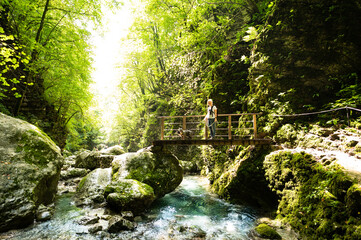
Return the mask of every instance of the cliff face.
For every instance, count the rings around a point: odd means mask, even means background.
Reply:
[[[299,0],[295,1],[282,0],[276,1],[272,12],[265,23],[267,29],[260,33],[251,56],[252,64],[249,77],[251,92],[249,99],[250,107],[259,110],[261,106],[270,104],[271,100],[278,98],[280,93],[287,93],[287,98],[293,110],[300,111],[305,110],[305,105],[319,107],[329,103],[342,96],[336,96],[337,92],[349,85],[357,84],[358,78],[361,72],[361,24],[361,7],[359,1],[353,0],[348,1],[334,0]]]
[[[264,210],[274,209],[277,205],[277,195],[271,191],[265,177],[265,171],[263,167],[263,162],[265,155],[270,152],[270,149],[265,149],[255,148],[254,146],[244,147],[239,147],[239,149],[223,147],[214,147],[208,146],[203,148],[203,156],[205,165],[203,171],[207,176],[210,181],[212,191],[223,198],[235,202],[246,203]]]

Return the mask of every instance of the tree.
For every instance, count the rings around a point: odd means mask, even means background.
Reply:
[[[1,0],[1,14],[7,19],[1,22],[6,31],[5,35],[13,37],[15,45],[21,46],[21,50],[11,55],[24,54],[27,58],[21,57],[22,64],[14,63],[16,67],[15,81],[8,75],[2,81],[1,92],[9,91],[16,89],[16,99],[6,93],[2,95],[4,104],[10,109],[15,116],[27,114],[24,105],[31,115],[35,115],[48,122],[42,124],[45,131],[53,135],[57,135],[64,140],[66,126],[77,115],[82,115],[90,105],[92,97],[89,91],[91,64],[91,47],[88,42],[89,35],[89,22],[99,27],[101,16],[101,1],[69,0]],[[118,5],[116,1],[109,1],[108,6]],[[8,63],[3,69],[12,69]]]

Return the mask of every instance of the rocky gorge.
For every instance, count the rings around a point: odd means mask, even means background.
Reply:
[[[50,219],[59,219],[58,205],[65,204],[70,212],[75,211],[77,217],[72,220],[78,236],[89,234],[99,237],[112,239],[123,231],[138,232],[137,227],[142,221],[140,229],[144,229],[144,214],[157,202],[174,191],[182,181],[184,173],[193,173],[205,175],[209,181],[211,191],[229,202],[249,206],[257,210],[257,219],[253,230],[249,230],[246,239],[316,239],[360,239],[361,190],[360,185],[361,174],[360,170],[361,160],[360,152],[361,134],[357,127],[322,126],[315,124],[300,126],[285,124],[274,135],[275,144],[268,147],[242,146],[222,147],[211,146],[197,147],[170,147],[160,148],[150,147],[134,152],[126,152],[119,146],[80,151],[73,155],[63,157],[58,147],[40,130],[24,121],[1,115],[2,150],[1,187],[1,238],[11,238],[17,234],[17,229],[27,227],[35,222],[35,226]],[[197,229],[193,236],[201,235],[200,239],[216,239]],[[176,233],[183,235],[177,227]],[[202,201],[198,197],[196,202]]]
[[[1,179],[0,206],[1,232],[13,229],[23,228],[33,223],[49,220],[54,212],[54,202],[57,196],[68,194],[74,195],[76,206],[97,209],[102,208],[104,216],[83,216],[85,217],[79,222],[84,225],[96,225],[91,227],[89,231],[94,233],[101,230],[106,230],[110,232],[115,232],[126,229],[133,229],[136,225],[131,221],[137,215],[143,212],[157,199],[174,190],[181,182],[183,178],[183,172],[176,158],[170,153],[149,149],[143,149],[135,153],[125,153],[119,145],[98,151],[81,151],[75,156],[70,156],[64,159],[59,149],[47,135],[34,126],[26,122],[0,114],[1,135]],[[103,225],[98,225],[101,217]]]

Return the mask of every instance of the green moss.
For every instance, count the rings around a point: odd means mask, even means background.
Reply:
[[[284,143],[289,146],[292,146],[292,144],[297,138],[297,133],[292,124],[284,124],[277,132],[275,138],[276,141],[280,143]]]
[[[265,155],[269,153],[270,149],[266,148],[256,148],[253,146],[249,146],[241,149],[237,153],[229,152],[227,147],[214,148],[212,147],[204,147],[203,152],[205,160],[207,164],[208,177],[211,183],[211,189],[222,198],[236,202],[248,203],[258,207],[263,207],[266,209],[272,208],[277,202],[276,195],[271,192],[264,176],[263,161]]]
[[[255,230],[260,236],[260,237],[264,238],[273,239],[282,239],[282,237],[272,228],[266,224],[263,223],[263,224],[258,225],[255,229]]]
[[[314,161],[311,155],[303,153],[294,153],[283,151],[266,156],[264,164],[266,171],[266,175],[271,187],[281,197],[277,211],[279,219],[283,219],[300,232],[302,236],[318,239],[350,239],[344,236],[351,236],[346,234],[352,226],[358,226],[361,222],[359,216],[357,216],[357,211],[353,211],[355,218],[350,221],[351,214],[349,209],[358,209],[360,199],[350,197],[355,196],[353,193],[358,191],[355,185],[351,186],[352,182],[348,176],[336,165],[330,165],[326,167]]]
[[[49,159],[53,159],[57,157],[56,155],[61,153],[57,152],[56,146],[48,136],[44,133],[37,129],[35,130],[30,130],[24,133],[18,137],[18,144],[16,148],[16,153],[22,153],[25,161],[30,164],[34,164],[38,166],[43,167],[49,163]]]
[[[107,186],[104,191],[104,196],[109,204],[112,208],[119,211],[126,210],[130,210],[134,212],[139,213],[143,211],[154,201],[155,197],[154,192],[152,187],[148,185],[135,180],[123,179],[112,183]]]
[[[361,187],[359,184],[355,184],[349,188],[347,192],[346,199],[347,210],[350,215],[356,217],[361,217]]]
[[[84,186],[85,183],[87,179],[88,175],[84,177],[83,177],[81,181],[79,183],[77,189],[77,191],[81,191]]]

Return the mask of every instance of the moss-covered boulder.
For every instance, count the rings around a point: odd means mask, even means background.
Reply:
[[[297,138],[297,132],[292,124],[285,124],[278,130],[275,136],[275,140],[279,143],[283,143],[288,146],[292,146]]]
[[[315,160],[313,156],[302,152],[279,151],[266,156],[264,163],[267,179],[271,188],[279,195],[280,199],[277,211],[279,219],[288,223],[301,234],[304,239],[360,239],[361,235],[357,233],[358,227],[361,223],[359,212],[360,208],[360,191],[358,185],[352,185],[350,178],[338,165],[332,164],[325,166]]]
[[[261,238],[270,239],[282,239],[282,237],[271,227],[266,224],[262,223],[263,224],[259,224],[255,229],[255,231]]]
[[[93,170],[97,168],[109,168],[111,165],[112,160],[113,162],[114,156],[112,155],[102,155],[101,152],[97,151],[92,151],[86,150],[77,154],[76,158],[75,159],[75,167],[79,168],[83,168]]]
[[[148,185],[132,179],[120,179],[113,182],[106,187],[104,192],[104,196],[107,202],[111,208],[117,211],[131,211],[136,214],[139,214],[143,212],[148,208],[155,199],[153,188]]]
[[[160,150],[158,151],[142,150],[135,153],[126,153],[116,157],[112,163],[113,175],[113,179],[135,179],[152,187],[157,198],[161,197],[168,193],[173,191],[182,181],[183,177],[183,171],[177,159],[169,152]]]
[[[120,155],[126,152],[124,151],[126,150],[122,149],[124,148],[118,145],[113,146],[108,148],[101,149],[100,152],[103,155]]]
[[[25,227],[33,222],[38,206],[42,204],[47,205],[53,202],[56,194],[60,171],[63,161],[60,150],[48,136],[36,127],[24,121],[10,117],[0,113],[0,231],[4,231],[15,228]]]
[[[277,196],[269,189],[268,184],[264,175],[265,173],[263,166],[264,157],[269,153],[270,149],[258,149],[253,146],[249,146],[240,150],[238,153],[230,153],[226,148],[228,147],[204,147],[203,155],[207,164],[206,168],[207,176],[211,183],[211,189],[221,197],[230,200],[250,204],[257,207],[261,207],[265,209],[273,209],[277,204]]]
[[[361,217],[361,185],[357,184],[354,184],[353,186],[348,189],[346,199],[347,211],[348,209],[349,214],[355,217]]]
[[[111,183],[112,176],[111,175],[111,168],[107,168],[103,169],[99,168],[91,172],[81,180],[77,188],[75,198],[76,196],[76,205],[87,205],[102,204],[105,200],[104,195],[104,191],[107,185]]]
[[[79,177],[83,177],[87,175],[88,174],[90,170],[82,168],[75,168],[71,167],[69,168],[61,171],[61,176],[60,176],[62,180],[66,180]]]

